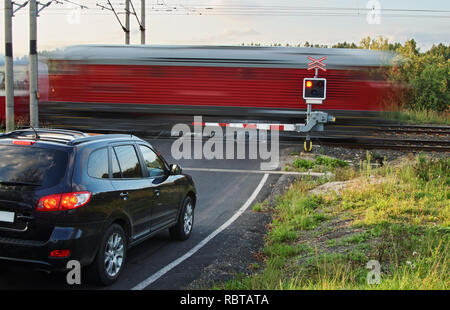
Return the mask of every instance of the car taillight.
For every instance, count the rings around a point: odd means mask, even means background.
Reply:
[[[43,197],[38,201],[37,208],[38,211],[58,211],[59,209],[60,202],[61,198],[61,194],[57,194],[55,195],[51,195]]]
[[[62,194],[62,196],[60,206],[60,210],[68,210],[77,208],[86,205],[89,201],[91,197],[91,193],[89,192],[73,192],[75,193],[70,193]]]
[[[71,193],[57,194],[45,196],[41,198],[38,202],[36,209],[39,211],[60,211],[69,210],[81,207],[87,204],[90,200],[91,196],[91,192],[73,192]]]

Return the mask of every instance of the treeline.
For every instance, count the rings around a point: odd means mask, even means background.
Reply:
[[[390,51],[398,54],[399,56],[391,68],[384,73],[388,81],[391,81],[403,86],[392,91],[389,95],[391,107],[419,111],[440,111],[449,112],[450,90],[449,92],[450,69],[450,45],[441,44],[433,45],[427,52],[421,52],[417,46],[417,42],[413,39],[407,41],[403,43],[391,42],[388,39],[381,37],[375,38],[367,37],[362,39],[359,44],[344,42],[338,43],[331,46],[333,48],[349,48]],[[270,46],[329,48],[329,45],[324,45],[305,42],[304,44],[284,45],[277,43],[271,44]],[[261,46],[261,44],[252,43],[243,45],[252,46]]]
[[[424,110],[449,112],[450,93],[449,89],[450,75],[450,45],[446,45],[442,44],[434,45],[426,52],[421,52],[417,46],[417,42],[413,39],[407,41],[403,44],[399,43],[392,43],[382,37],[375,39],[367,38],[362,39],[358,48],[377,50],[391,51],[397,53],[399,56],[387,73],[387,79],[405,86],[402,90],[394,92],[391,97],[392,103],[403,108],[414,110]]]

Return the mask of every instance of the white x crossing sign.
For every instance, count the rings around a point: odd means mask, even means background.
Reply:
[[[320,69],[324,71],[326,71],[326,64],[322,62],[325,60],[326,60],[326,56],[322,57],[323,58],[316,59],[310,56],[308,56],[308,58],[311,62],[308,65],[308,70],[316,69],[316,68]]]

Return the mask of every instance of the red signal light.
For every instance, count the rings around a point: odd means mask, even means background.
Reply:
[[[311,88],[313,86],[313,82],[311,81],[306,81],[306,86],[307,88]]]

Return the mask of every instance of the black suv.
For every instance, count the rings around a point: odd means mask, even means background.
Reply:
[[[196,192],[192,178],[182,173],[178,165],[168,165],[161,155],[147,142],[131,135],[116,134],[90,135],[76,131],[49,129],[24,129],[0,135],[0,259],[29,263],[52,270],[65,270],[69,260],[77,260],[97,283],[107,285],[113,283],[119,276],[125,264],[127,249],[164,229],[169,228],[171,237],[178,240],[186,240],[192,232]]]

